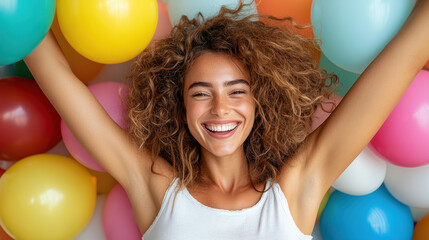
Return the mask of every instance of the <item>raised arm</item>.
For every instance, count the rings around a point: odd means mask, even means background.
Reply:
[[[137,162],[138,152],[130,141],[125,132],[112,120],[86,86],[73,74],[52,33],[49,33],[42,42],[29,56],[24,59],[37,82],[45,94],[63,119],[74,135],[96,161],[102,166],[116,179],[123,185],[129,184],[129,177],[131,172],[137,168]]]
[[[336,109],[324,123],[308,137],[308,147],[305,160],[306,172],[317,178],[322,187],[327,189],[348,166],[369,142],[381,126],[407,89],[417,74],[429,58],[429,0],[420,0],[400,31],[361,75]]]

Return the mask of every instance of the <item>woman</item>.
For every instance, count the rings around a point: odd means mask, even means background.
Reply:
[[[142,53],[132,68],[129,98],[130,133],[125,132],[112,121],[85,86],[71,72],[53,37],[49,34],[35,51],[25,60],[40,86],[79,141],[88,151],[125,189],[132,204],[136,221],[145,239],[310,239],[322,197],[336,179],[368,143],[387,117],[429,57],[429,1],[420,2],[398,34],[368,67],[329,118],[316,130],[308,135],[312,112],[330,94],[324,81],[330,77],[335,86],[335,77],[327,75],[312,59],[313,41],[249,19],[230,20],[237,12],[224,9],[220,15],[211,20],[201,22],[183,19],[170,35]]]

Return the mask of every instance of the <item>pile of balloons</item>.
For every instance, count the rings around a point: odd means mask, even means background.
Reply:
[[[142,239],[135,221],[130,203],[123,189],[90,156],[77,141],[38,87],[22,60],[33,51],[51,29],[74,73],[83,81],[112,118],[124,129],[128,124],[122,100],[127,95],[128,87],[120,82],[127,73],[132,60],[154,40],[165,37],[184,14],[193,19],[199,11],[207,18],[216,15],[222,6],[237,7],[240,0],[203,1],[199,0],[81,0],[72,1],[57,0],[18,0],[0,4],[0,29],[2,36],[0,42],[0,239]],[[429,101],[429,71],[422,69],[386,121],[368,145],[332,186],[332,191],[327,193],[320,208],[315,239],[429,239]],[[296,31],[302,36],[320,38],[322,53],[314,53],[322,68],[339,76],[341,84],[331,99],[338,103],[368,65],[398,31],[412,10],[416,0],[284,0],[244,0],[250,4],[245,10],[246,14],[260,13],[281,17],[292,16],[298,25],[311,27]],[[314,116],[313,131],[330,115],[318,109]],[[425,67],[429,69],[429,60]],[[267,24],[273,23],[264,19]]]

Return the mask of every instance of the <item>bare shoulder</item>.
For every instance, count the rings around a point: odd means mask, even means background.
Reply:
[[[320,182],[319,173],[315,167],[307,164],[315,161],[308,161],[308,158],[314,157],[314,139],[317,134],[312,134],[298,149],[294,155],[288,159],[286,164],[281,169],[278,182],[288,202],[289,208],[294,221],[303,234],[311,234],[315,223],[320,203],[327,190],[325,186]]]

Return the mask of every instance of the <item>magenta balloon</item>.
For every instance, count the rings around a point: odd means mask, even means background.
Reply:
[[[136,223],[132,209],[131,204],[123,188],[118,184],[117,183],[113,189],[110,192],[105,203],[103,210],[103,214],[102,218],[103,222],[103,229],[107,240],[139,240],[142,238],[142,234],[140,232]]]
[[[128,122],[125,107],[125,98],[128,92],[128,87],[123,84],[115,82],[101,82],[88,86],[89,89],[94,95],[109,115],[121,128],[126,129]],[[91,169],[98,171],[105,171],[87,152],[80,144],[63,121],[61,121],[61,132],[64,143],[70,153],[78,162]]]
[[[418,167],[429,163],[429,72],[422,70],[418,74],[404,95],[389,116],[377,133],[371,141],[373,148],[390,163],[404,167]]]

